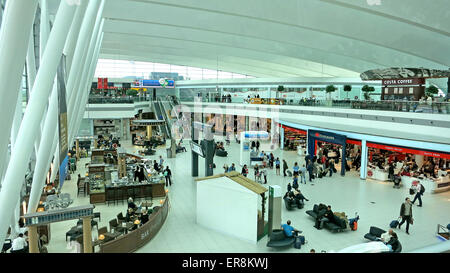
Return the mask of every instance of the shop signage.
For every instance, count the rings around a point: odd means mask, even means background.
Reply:
[[[396,85],[394,86],[403,85],[421,85],[425,84],[425,79],[423,78],[413,78],[409,79],[392,79],[382,80],[382,84],[383,86]]]
[[[361,146],[361,141],[359,140],[348,139],[347,138],[346,143],[351,144],[357,145]]]
[[[137,87],[144,87],[163,88],[174,88],[175,86],[175,81],[173,80],[162,79],[161,81],[159,80],[143,80],[135,81],[134,83],[136,88]]]
[[[397,152],[402,153],[408,153],[420,155],[433,157],[446,159],[450,159],[450,154],[431,151],[420,150],[402,147],[385,145],[383,144],[371,143],[367,143],[368,148],[369,147]]]
[[[283,125],[282,124],[282,128],[283,128],[287,131],[296,133],[304,135],[307,135],[307,132],[303,130],[290,127]]]

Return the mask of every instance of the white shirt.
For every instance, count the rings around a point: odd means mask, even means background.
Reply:
[[[386,232],[382,234],[381,233],[381,238],[384,243],[390,242],[389,241],[392,236],[388,233],[390,232]]]
[[[420,193],[421,188],[421,184],[417,184],[416,187],[416,193]]]
[[[13,240],[12,245],[12,250],[16,251],[17,250],[21,250],[25,248],[26,246],[27,248],[27,244],[25,239],[20,237],[17,237],[17,238]]]

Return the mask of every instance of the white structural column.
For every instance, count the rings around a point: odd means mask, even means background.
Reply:
[[[11,215],[19,197],[21,186],[16,179],[24,176],[31,153],[32,149],[48,99],[62,53],[63,48],[68,34],[76,8],[75,6],[68,5],[67,1],[61,1],[58,9],[53,28],[51,32],[45,49],[41,66],[37,74],[36,80],[31,93],[30,100],[26,109],[16,142],[17,147],[21,147],[12,151],[10,162],[7,169],[0,193],[0,219],[10,219]],[[0,222],[0,243],[4,242],[5,237],[8,226],[8,222]],[[26,34],[26,38],[29,38],[29,29]],[[17,17],[23,20],[23,15]],[[26,42],[25,51],[28,44]]]
[[[29,203],[27,209],[29,213],[36,211],[49,166],[50,162],[56,150],[51,150],[58,134],[55,134],[57,128],[58,116],[58,92],[55,80],[50,100],[50,104],[46,116],[42,133],[42,137],[40,141],[39,148],[37,155],[36,164],[32,184]],[[82,22],[82,18],[74,18],[69,35],[77,36]],[[79,7],[78,5],[75,16],[80,16],[80,9],[83,15],[87,5],[87,1],[83,1]],[[65,48],[74,48],[77,40],[68,37],[65,44]],[[73,57],[73,50],[69,50],[67,57]],[[57,166],[60,162],[55,162]]]
[[[82,23],[78,37],[78,39],[74,54],[66,87],[67,93],[68,103],[67,107],[68,111],[68,123],[71,124],[72,122],[70,116],[73,109],[75,100],[77,99],[77,95],[76,84],[79,83],[80,77],[82,73],[82,69],[86,59],[89,43],[93,33],[94,28],[100,5],[103,0],[101,1],[90,1],[87,7],[87,10]],[[70,130],[69,133],[70,136]]]
[[[361,161],[360,174],[360,178],[362,179],[366,179],[367,171],[367,170],[368,150],[366,140],[362,140],[361,149]]]
[[[0,131],[0,155],[6,155],[9,141],[11,128],[21,81],[27,50],[30,34],[37,6],[37,0],[16,0],[12,1],[7,1],[0,34],[0,108],[2,112],[0,116],[0,123],[2,127]],[[0,156],[0,170],[2,174],[6,168],[6,157]]]
[[[56,178],[56,176],[59,170],[59,164],[60,160],[59,158],[60,156],[58,146],[59,148],[59,140],[57,136],[56,139],[56,144],[55,149],[53,155],[53,164],[51,172],[50,180],[51,184]],[[59,130],[59,126],[57,126],[57,131]]]
[[[36,76],[36,66],[35,57],[34,46],[35,48],[33,30],[31,30],[30,33],[30,39],[28,44],[28,48],[27,52],[26,61],[27,77],[29,90],[31,90],[34,84],[34,83]]]
[[[83,61],[79,63],[81,69],[75,75],[82,75],[68,88],[72,88],[72,92],[70,92],[68,110],[68,127],[69,143],[71,143],[73,136],[75,136],[74,128],[76,125],[78,110],[80,106],[82,99],[83,93],[79,93],[84,91],[82,88],[84,85],[87,75],[92,59],[96,44],[98,40],[99,34],[103,29],[99,27],[102,25],[102,17],[104,5],[104,0],[101,0],[99,7],[95,16],[95,20],[93,23],[93,28],[87,41],[87,49],[83,57]],[[72,66],[74,66],[76,62],[75,58]],[[76,66],[72,72],[72,73],[76,71]],[[88,9],[89,12],[89,6]]]
[[[40,34],[39,39],[40,43],[39,47],[40,51],[40,64],[42,64],[43,57],[48,38],[49,36],[50,28],[48,12],[48,5],[47,0],[40,0],[40,1],[39,5],[41,10],[40,21]]]
[[[87,9],[88,1],[84,0],[79,2],[80,4],[77,9],[66,43],[63,52],[66,56],[66,70],[68,75],[69,75],[72,62],[77,42],[80,32],[82,22]]]
[[[54,140],[58,119],[57,120],[58,112],[58,92],[56,84],[54,85],[50,100],[50,103],[45,120],[44,127],[42,133],[42,137],[39,146],[40,147],[37,156],[35,170],[33,176],[32,184],[29,202],[27,210],[28,213],[36,212],[43,186],[44,186],[45,178],[48,168],[46,170],[46,166],[48,162],[48,158],[54,153],[51,150]]]
[[[76,110],[76,115],[74,115],[74,120],[75,122],[72,128],[72,133],[70,136],[70,142],[76,134],[81,123],[82,118],[83,118],[87,101],[88,101],[90,86],[94,75],[96,66],[97,64],[98,56],[103,38],[103,32],[96,38],[96,46],[92,48],[94,48],[92,56],[90,65],[87,69],[84,77],[83,78],[84,86],[80,86],[80,91],[84,93],[82,93],[82,99]],[[101,25],[98,32],[101,32],[103,28],[104,20],[102,20]]]

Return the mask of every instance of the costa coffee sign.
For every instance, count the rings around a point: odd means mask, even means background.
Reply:
[[[421,85],[425,84],[425,79],[423,78],[414,78],[410,79],[396,79],[382,80],[382,84],[383,86],[394,85],[396,86],[401,85]]]

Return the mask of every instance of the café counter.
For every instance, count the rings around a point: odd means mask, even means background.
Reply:
[[[135,251],[149,242],[157,233],[163,225],[167,217],[168,213],[169,205],[169,200],[167,195],[162,206],[154,207],[152,212],[147,223],[136,229],[124,235],[120,236],[113,240],[105,243],[100,243],[100,249],[99,253],[130,253]]]
[[[401,180],[405,187],[410,188],[413,184],[414,181],[420,181],[421,184],[424,185],[425,189],[425,193],[437,193],[441,192],[448,191],[450,190],[450,176],[448,175],[446,176],[442,176],[436,179],[425,178],[419,177],[403,176],[402,175]]]

